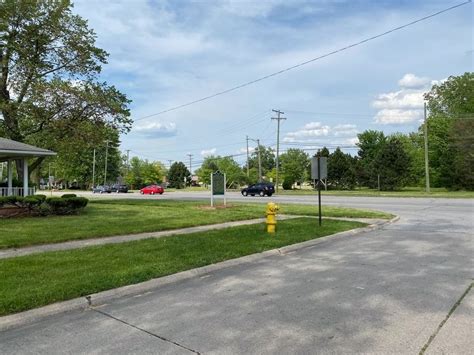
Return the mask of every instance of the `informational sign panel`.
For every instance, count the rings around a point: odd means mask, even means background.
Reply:
[[[226,175],[220,172],[221,171],[217,171],[211,174],[211,207],[215,206],[214,205],[214,196],[220,196],[218,195],[224,196],[224,207],[226,204]]]
[[[218,171],[212,174],[212,184],[211,182],[212,190],[212,194],[215,195],[224,195],[225,193],[225,175]]]
[[[327,179],[327,157],[312,157],[311,160],[311,178],[314,180],[318,180]],[[319,165],[318,162],[318,158],[319,160]],[[319,173],[318,175],[318,171],[319,169]]]

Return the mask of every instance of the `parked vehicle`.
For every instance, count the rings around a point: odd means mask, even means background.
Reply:
[[[262,197],[267,196],[272,196],[272,195],[275,191],[274,185],[270,183],[265,183],[261,182],[263,183],[256,183],[258,184],[251,185],[241,190],[241,192],[243,196],[247,196],[249,195],[254,196],[257,194]]]
[[[107,185],[99,185],[97,186],[92,188],[92,192],[95,193],[101,193],[99,194],[106,193],[110,193],[112,192],[111,188]]]
[[[156,194],[160,194],[160,195],[164,193],[164,189],[162,186],[158,185],[150,185],[141,189],[140,192],[142,194],[149,194],[153,195]]]
[[[119,192],[126,193],[128,192],[128,186],[123,184],[114,184],[111,189],[114,192],[121,193]]]

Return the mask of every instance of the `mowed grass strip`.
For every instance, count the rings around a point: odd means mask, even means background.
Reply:
[[[195,226],[258,218],[265,216],[265,205],[257,203],[243,204],[231,204],[229,208],[210,209],[208,205],[200,201],[146,200],[110,200],[90,201],[89,205],[78,215],[4,219],[0,219],[0,249],[62,242],[66,241],[96,238],[118,235],[163,231]],[[323,216],[343,217],[391,218],[390,214],[374,211],[369,211],[346,208],[323,207]],[[297,215],[317,216],[317,206],[286,204],[281,206],[281,213]]]
[[[406,187],[396,191],[380,191],[376,189],[363,188],[352,190],[323,190],[321,195],[334,196],[355,196],[378,197],[409,197],[432,198],[474,198],[474,191],[460,190],[449,190],[445,188],[431,188],[430,193],[426,192],[424,187]],[[302,188],[304,189],[284,190],[280,190],[279,195],[313,195],[317,192],[310,188]]]
[[[29,256],[0,260],[0,315],[5,315],[30,309],[126,285],[133,284],[190,269],[317,238],[339,232],[364,226],[364,223],[333,220],[324,221],[323,227],[318,227],[316,218],[298,218],[279,222],[277,234],[273,235],[266,233],[264,224],[237,227],[220,230],[131,242],[113,245],[107,245],[61,252],[51,252]]]

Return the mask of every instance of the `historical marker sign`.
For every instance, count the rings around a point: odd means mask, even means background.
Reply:
[[[225,193],[225,175],[219,171],[217,171],[212,174],[212,181],[211,186],[212,184],[212,194],[215,195],[224,195]]]
[[[223,195],[224,197],[224,205],[226,205],[226,175],[220,172],[221,171],[217,171],[211,174],[211,206],[215,205],[214,204],[214,196],[219,195]]]

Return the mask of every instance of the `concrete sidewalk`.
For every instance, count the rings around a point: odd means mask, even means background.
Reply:
[[[77,240],[60,243],[48,244],[19,248],[12,248],[0,250],[0,259],[4,259],[52,251],[59,251],[68,250],[100,245],[120,243],[152,238],[160,238],[170,236],[196,233],[205,231],[225,229],[226,228],[264,223],[265,218],[257,218],[259,219],[244,220],[207,225],[171,230],[114,236],[100,238]],[[361,218],[326,218],[329,219],[337,219],[342,220],[357,221],[369,224],[379,224],[387,221],[385,220]],[[296,218],[317,218],[310,216],[286,215],[279,215],[277,220],[284,220]]]

